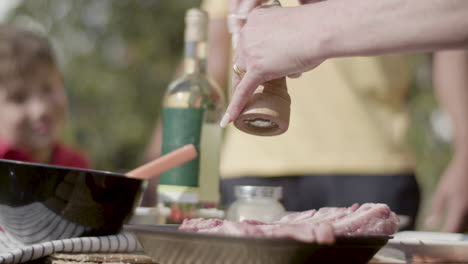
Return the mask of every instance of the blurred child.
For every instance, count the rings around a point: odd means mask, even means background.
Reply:
[[[7,26],[0,26],[0,158],[7,159],[51,164],[70,167],[89,168],[90,164],[87,158],[77,151],[60,143],[61,133],[66,117],[67,100],[64,89],[64,84],[56,63],[52,49],[47,39],[30,32]]]

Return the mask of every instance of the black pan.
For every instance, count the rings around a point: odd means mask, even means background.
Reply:
[[[0,159],[0,227],[6,231],[10,237],[22,243],[30,244],[59,239],[82,236],[108,235],[117,233],[130,216],[138,201],[143,181],[126,177],[122,174],[99,171],[47,165],[41,164]]]

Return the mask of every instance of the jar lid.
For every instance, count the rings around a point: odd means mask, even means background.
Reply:
[[[248,198],[251,197],[260,197],[269,198],[280,199],[282,196],[282,187],[276,186],[255,186],[237,185],[234,189],[236,197]]]

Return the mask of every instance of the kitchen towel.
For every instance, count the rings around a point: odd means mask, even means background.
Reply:
[[[121,253],[128,252],[137,252],[142,251],[142,247],[134,236],[126,231],[116,235],[96,237],[84,237],[64,239],[44,242],[35,244],[27,245],[20,243],[7,233],[0,231],[0,264],[21,263],[37,259],[56,253],[104,253],[117,252]]]

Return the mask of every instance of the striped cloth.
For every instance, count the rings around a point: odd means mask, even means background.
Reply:
[[[44,257],[54,253],[84,253],[129,252],[141,251],[142,248],[136,238],[129,233],[124,232],[116,235],[97,237],[77,237],[88,231],[87,227],[71,222],[50,210],[41,203],[37,202],[31,204],[19,207],[11,207],[0,204],[0,227],[4,227],[0,231],[0,264],[9,263],[20,263]],[[30,219],[35,219],[35,221],[30,221]]]
[[[18,241],[24,244],[35,244],[46,241],[56,240],[79,236],[90,229],[89,228],[69,221],[49,209],[43,204],[39,202],[35,202],[24,206],[16,207],[12,207],[4,205],[0,205],[0,227],[8,231],[10,241]],[[30,220],[34,218],[34,222]]]
[[[89,253],[128,252],[134,252],[141,251],[142,248],[134,236],[130,233],[124,232],[117,235],[97,237],[86,237],[74,238],[50,241],[32,245],[24,245],[16,241],[12,241],[10,236],[4,232],[0,232],[0,264],[13,263],[21,263],[41,258],[54,253]]]

